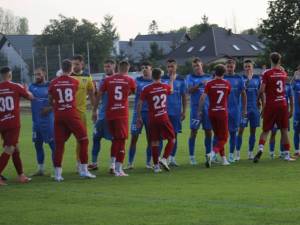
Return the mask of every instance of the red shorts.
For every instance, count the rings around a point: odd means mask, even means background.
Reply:
[[[227,114],[222,112],[223,113],[209,113],[209,117],[212,127],[214,134],[217,138],[218,141],[223,141],[227,142],[228,136],[228,116]]]
[[[162,121],[150,121],[149,124],[149,136],[151,141],[158,141],[161,139],[174,139],[175,137],[175,133],[172,125],[169,119]]]
[[[128,137],[129,130],[128,123],[128,118],[121,118],[123,119],[108,120],[107,122],[110,133],[113,139],[127,139]]]
[[[87,139],[87,130],[79,116],[80,115],[74,114],[67,117],[61,117],[55,118],[54,125],[54,129],[55,141],[60,141],[64,142],[67,141],[71,134],[73,133],[77,140],[78,141],[83,139]]]
[[[8,128],[0,129],[1,136],[3,140],[3,147],[6,146],[12,146],[16,147],[16,146],[18,143],[20,131],[20,127],[16,127],[14,128]]]
[[[289,116],[288,107],[287,105],[283,105],[281,106],[266,106],[263,115],[263,131],[266,132],[272,130],[275,124],[276,124],[277,128],[280,129],[288,129],[289,125]]]

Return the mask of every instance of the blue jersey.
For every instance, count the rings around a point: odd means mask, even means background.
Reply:
[[[42,116],[41,113],[43,109],[43,108],[48,107],[50,106],[48,98],[48,91],[49,83],[45,83],[41,84],[34,83],[29,86],[29,91],[33,94],[34,98],[31,102],[31,108],[32,114],[33,126],[34,128],[41,127],[45,127],[52,126],[53,124],[54,118],[53,113],[52,111],[47,114],[48,115]]]
[[[173,116],[180,116],[182,111],[182,95],[186,94],[186,83],[184,78],[178,75],[177,76],[173,85],[173,93],[167,97],[167,105],[168,115]],[[164,75],[162,78],[162,83],[164,83],[169,84],[170,80],[169,76],[168,75]]]
[[[238,75],[225,75],[224,78],[225,80],[229,81],[231,86],[231,90],[228,101],[228,106],[229,114],[235,114],[240,112],[240,99],[242,91],[246,90],[245,89],[245,85],[244,81],[242,77]]]
[[[99,105],[98,112],[98,120],[104,120],[105,118],[105,114],[107,106],[108,97],[107,92],[103,92],[105,93],[102,93],[101,104]],[[99,84],[99,86],[100,88],[102,84],[104,80],[104,79],[102,79]]]
[[[205,87],[206,83],[212,79],[212,77],[211,76],[207,74],[201,75],[195,75],[192,74],[188,75],[186,80],[187,86],[188,89],[197,85],[199,85],[199,86],[198,90],[190,94],[191,95],[190,102],[191,110],[193,111],[197,111],[198,109],[200,96],[203,94]],[[204,109],[204,110],[208,110],[209,103],[209,99],[207,97],[205,102]]]
[[[247,97],[247,112],[254,112],[259,110],[257,104],[258,92],[259,92],[261,80],[259,75],[253,75],[252,79],[250,80],[249,81],[246,75],[244,75],[243,78],[245,85]]]
[[[137,77],[135,81],[136,85],[136,90],[134,106],[134,110],[136,113],[137,108],[138,100],[139,102],[140,95],[145,86],[146,86],[153,82],[152,81],[151,79],[146,79],[143,76]],[[142,112],[148,112],[148,106],[145,100],[143,103],[142,110]]]
[[[292,87],[293,91],[294,99],[295,104],[294,104],[295,109],[294,113],[296,114],[300,114],[300,80],[295,80],[293,84],[293,89]]]
[[[286,100],[289,105],[289,101],[292,96],[293,96],[292,91],[292,85],[290,83],[286,83],[285,88],[286,96]]]

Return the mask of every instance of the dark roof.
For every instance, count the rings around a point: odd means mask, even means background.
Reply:
[[[257,36],[253,35],[245,35],[235,34],[223,28],[213,27],[201,35],[197,38],[182,45],[170,53],[167,57],[178,59],[185,59],[187,60],[194,57],[200,57],[204,62],[208,62],[225,56],[240,57],[254,57],[263,51],[263,48],[256,42],[260,42]]]
[[[168,33],[161,33],[155,34],[141,35],[137,35],[135,39],[133,40],[138,41],[167,41],[177,43],[182,41],[185,37],[188,39],[189,39],[188,35],[184,32],[172,32]]]
[[[19,54],[22,54],[23,59],[31,59],[32,57],[32,50],[34,47],[34,39],[39,35],[4,35],[4,36],[8,41],[16,50]]]

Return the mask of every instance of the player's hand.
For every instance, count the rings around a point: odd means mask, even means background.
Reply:
[[[290,111],[289,114],[289,118],[292,118],[293,114],[294,113]]]
[[[246,118],[247,118],[247,111],[243,111],[243,117]]]
[[[260,116],[262,117],[260,118],[263,118],[264,112],[264,110],[266,109],[262,108]]]
[[[46,116],[51,112],[52,108],[53,107],[46,107],[42,108],[41,112],[41,116]]]
[[[198,120],[201,121],[202,119],[203,112],[202,111],[198,112],[198,113],[197,117],[198,115]]]
[[[98,112],[94,111],[92,113],[92,119],[93,123],[96,123],[97,119],[97,113]]]
[[[141,128],[143,123],[142,119],[141,118],[137,118],[136,128],[137,126],[137,128]]]
[[[181,121],[185,120],[185,113],[183,111],[181,114]]]

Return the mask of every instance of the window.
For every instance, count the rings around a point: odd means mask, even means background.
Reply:
[[[260,50],[253,44],[250,44],[251,47],[256,51]]]
[[[233,44],[232,46],[235,50],[240,51],[240,49],[237,45]]]
[[[192,45],[189,49],[188,47],[187,53],[190,53],[194,48]]]
[[[205,44],[204,46],[203,46],[198,50],[201,52],[205,50],[206,48]]]

